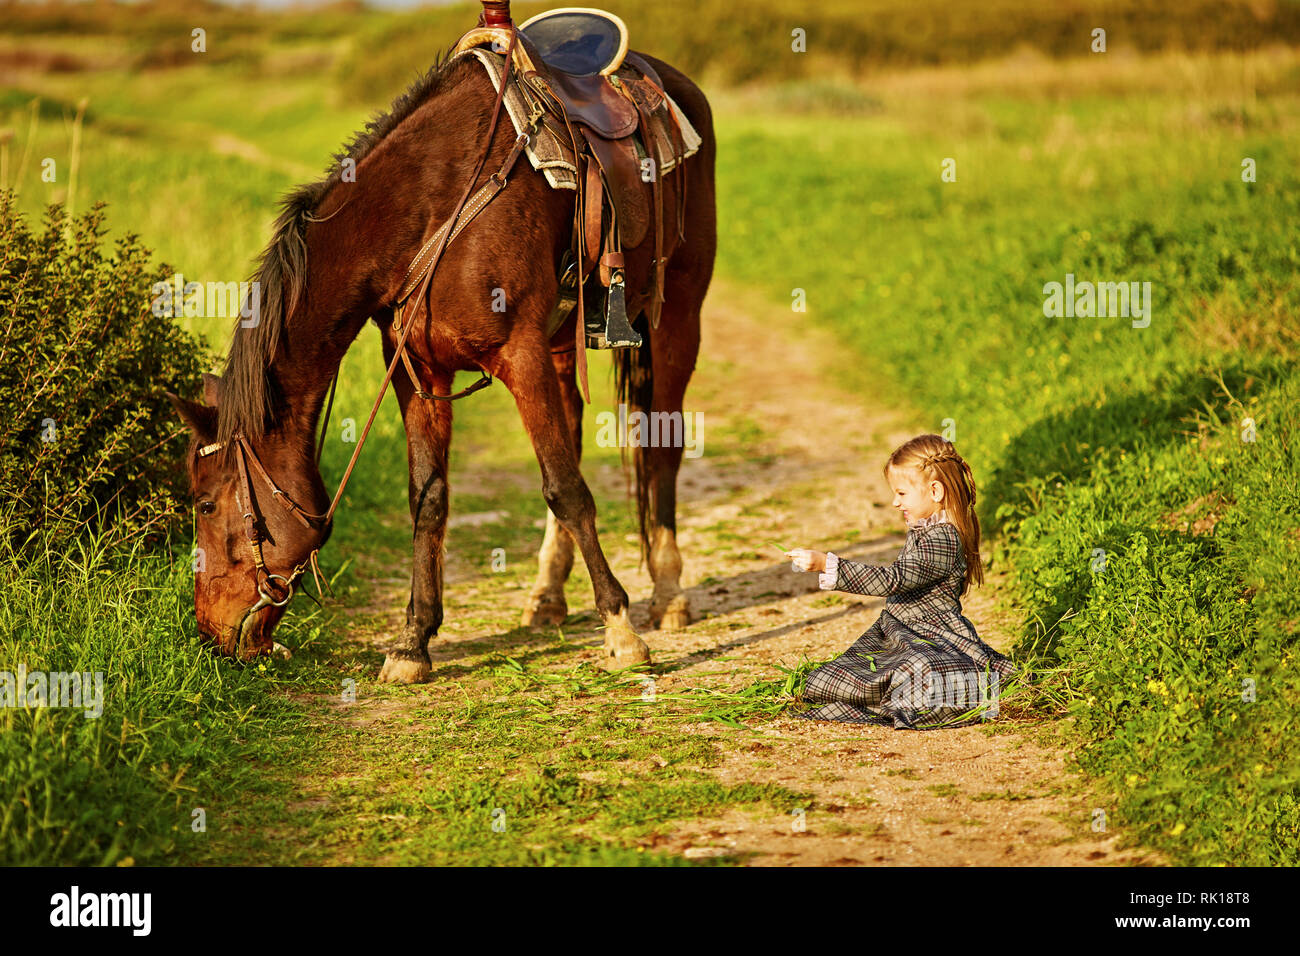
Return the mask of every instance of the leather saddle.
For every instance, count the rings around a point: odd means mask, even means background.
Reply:
[[[608,75],[616,70],[627,53],[628,33],[625,23],[612,13],[592,8],[565,8],[541,13],[525,21],[519,28],[532,44],[544,62],[552,71],[572,76]]]
[[[627,28],[621,19],[604,11],[586,8],[565,8],[537,15],[520,26],[512,60],[539,123],[556,139],[576,170],[577,192],[573,245],[561,266],[560,293],[547,330],[553,335],[582,302],[586,346],[599,349],[642,345],[642,337],[631,325],[638,311],[646,311],[652,327],[657,327],[663,300],[664,269],[684,221],[684,194],[681,177],[675,177],[670,210],[660,172],[685,150],[661,80],[651,64],[628,48]],[[452,55],[486,44],[501,53],[509,46],[509,20],[502,26],[481,26],[462,37]],[[649,240],[653,225],[653,243],[645,289],[628,295],[626,250],[636,250]],[[629,317],[628,299],[641,306]]]

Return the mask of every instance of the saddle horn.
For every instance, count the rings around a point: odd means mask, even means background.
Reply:
[[[479,26],[490,28],[499,27],[510,27],[512,23],[510,8],[510,0],[481,0],[483,9],[479,19]]]

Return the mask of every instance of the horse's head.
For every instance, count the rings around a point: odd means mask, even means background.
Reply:
[[[189,454],[189,472],[196,510],[195,611],[200,632],[222,653],[248,659],[273,649],[272,631],[282,617],[294,587],[329,534],[329,526],[319,517],[330,504],[309,450],[279,434],[268,434],[255,445],[240,435],[226,444],[218,444],[217,425],[222,379],[205,374],[204,405],[168,393],[168,398],[194,434]]]

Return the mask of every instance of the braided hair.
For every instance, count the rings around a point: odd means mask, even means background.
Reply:
[[[952,443],[938,435],[924,434],[909,440],[895,450],[888,459],[885,469],[914,469],[923,482],[938,481],[944,488],[944,507],[950,520],[957,530],[962,542],[966,568],[963,595],[973,583],[982,584],[984,576],[980,552],[981,531],[976,511],[977,490],[970,465],[956,450]]]

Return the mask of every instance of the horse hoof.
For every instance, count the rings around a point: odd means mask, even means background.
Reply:
[[[611,633],[612,629],[607,629],[604,647],[604,667],[609,670],[620,670],[651,662],[650,650],[643,640],[630,630],[623,630],[617,633]]]
[[[273,644],[271,655],[282,660],[290,660],[292,657],[292,653],[289,648],[277,642]]]
[[[652,603],[651,610],[651,617],[655,627],[664,630],[680,630],[690,626],[692,619],[688,597],[684,594],[678,594],[664,606],[660,608]]]
[[[563,599],[557,600],[549,599],[544,596],[532,596],[522,616],[522,625],[526,627],[552,626],[562,624],[567,616],[567,604]]]
[[[423,661],[387,656],[378,678],[380,683],[411,684],[423,683],[429,680],[431,672],[431,665],[427,660]]]

